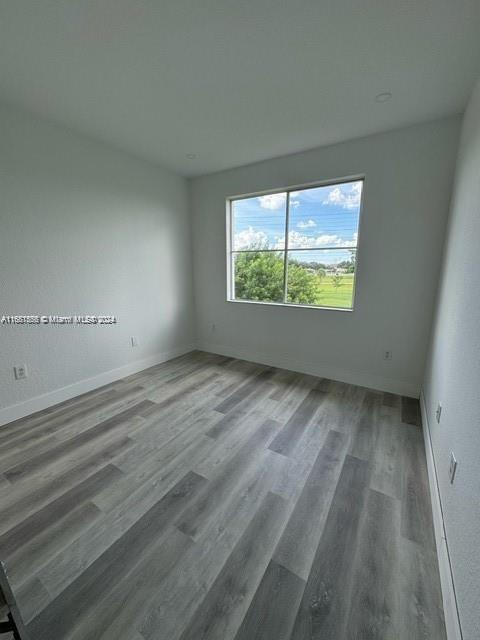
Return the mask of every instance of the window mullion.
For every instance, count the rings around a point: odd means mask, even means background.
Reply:
[[[286,209],[285,224],[284,257],[284,289],[283,302],[287,304],[287,298],[288,264],[288,247],[289,225],[289,219],[290,197],[290,192],[286,192]]]

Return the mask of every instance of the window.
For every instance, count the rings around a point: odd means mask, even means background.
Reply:
[[[359,219],[360,215],[363,179],[312,187],[298,188],[251,197],[234,198],[229,201],[230,240],[229,245],[229,300],[298,305],[349,310],[353,309]]]

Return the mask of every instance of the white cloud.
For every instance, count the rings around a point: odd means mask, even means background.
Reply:
[[[303,248],[331,246],[338,244],[340,239],[337,235],[322,234],[316,237],[308,236],[302,234],[295,231],[290,231],[289,236],[289,248]]]
[[[249,228],[235,234],[234,241],[234,250],[244,250],[261,246],[265,246],[268,242],[268,237],[266,233],[260,230],[256,231],[250,225]]]
[[[316,223],[314,220],[310,219],[306,221],[299,221],[297,225],[300,229],[311,228],[316,227]]]
[[[277,210],[285,206],[285,193],[279,193],[275,194],[270,194],[258,197],[258,199],[261,207],[266,209],[273,210]]]
[[[336,234],[322,234],[318,236],[308,236],[295,231],[289,231],[289,249],[311,249],[329,247],[333,248],[342,247],[356,247],[357,243],[357,234],[355,233],[352,240],[347,240],[342,238]],[[278,239],[276,246],[276,248],[283,248],[284,242],[284,237]]]
[[[338,186],[334,188],[329,192],[327,197],[323,202],[323,204],[328,205],[340,206],[346,209],[351,209],[358,208],[360,205],[362,186],[362,182],[360,181],[352,184],[349,190],[343,190]]]

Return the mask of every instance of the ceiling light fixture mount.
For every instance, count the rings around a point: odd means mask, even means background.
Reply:
[[[392,97],[392,93],[390,92],[381,92],[375,96],[375,101],[378,103],[383,103],[389,101]]]

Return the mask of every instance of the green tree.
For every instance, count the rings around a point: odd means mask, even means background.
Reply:
[[[267,252],[259,250],[237,254],[235,258],[235,295],[236,299],[272,302],[282,302],[284,293],[284,258],[281,252]],[[303,264],[290,260],[288,268],[288,301],[299,304],[316,304],[318,300],[320,279],[317,273],[309,271]]]
[[[301,304],[316,304],[318,300],[319,290],[319,278],[317,274],[308,271],[303,265],[293,261],[289,261],[288,270],[288,277],[287,300],[294,303]]]
[[[338,291],[338,289],[342,284],[342,276],[338,273],[334,273],[332,276],[332,284],[336,291]]]
[[[281,253],[273,252],[256,252],[240,253],[235,258],[235,295],[237,299],[278,302],[283,301],[283,284],[284,268],[283,257]]]

